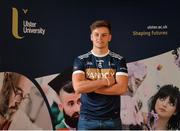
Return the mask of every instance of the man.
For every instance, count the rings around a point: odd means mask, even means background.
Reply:
[[[62,122],[55,127],[57,128],[70,128],[68,129],[75,128],[73,129],[77,128],[78,118],[79,120],[80,103],[80,94],[76,94],[72,86],[72,82],[67,82],[62,88],[59,93],[60,102],[62,102],[59,105],[60,110],[62,111],[64,116],[64,120],[62,120]]]
[[[3,116],[8,118],[15,112],[16,112],[23,97],[23,90],[20,88],[14,85],[19,81],[20,77],[20,75],[19,74],[11,73],[11,74],[6,72],[5,71],[4,76],[2,87],[0,93],[0,111]]]
[[[55,126],[55,129],[59,130],[72,129],[74,129],[73,130],[77,128],[78,118],[79,120],[80,102],[80,94],[75,93],[74,89],[72,85],[71,77],[72,73],[72,69],[71,67],[71,72],[68,70],[63,72],[50,82],[49,84],[57,93],[59,97],[60,101],[60,102],[58,105],[59,109],[63,115],[63,119],[60,123]]]
[[[120,95],[124,94],[127,90],[128,84],[128,79],[126,63],[124,58],[118,54],[114,53],[109,50],[109,43],[112,37],[111,26],[107,21],[103,20],[99,20],[94,22],[90,27],[91,31],[91,40],[93,44],[93,47],[91,51],[85,54],[80,56],[75,59],[73,69],[74,71],[72,76],[73,86],[76,92],[77,93],[81,93],[81,101],[80,116],[78,125],[78,129],[108,129],[121,129],[120,110]]]
[[[24,76],[16,73],[9,72],[5,72],[4,74],[4,78],[1,90],[0,91],[0,110],[1,116],[0,129],[3,130],[30,130],[36,129],[34,130],[41,129],[52,129],[52,127],[49,113],[48,112],[46,105],[44,104],[44,100],[41,95],[39,91],[34,87],[31,81]],[[41,121],[44,120],[43,122]]]
[[[5,72],[4,75],[3,83],[0,92],[0,106],[1,120],[0,129],[6,130],[9,129],[13,120],[14,115],[17,111],[19,108],[21,101],[22,103],[23,95],[23,90],[18,86],[17,85],[20,79],[20,75],[15,73],[13,73]]]

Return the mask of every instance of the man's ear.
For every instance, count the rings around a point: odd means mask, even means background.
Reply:
[[[109,39],[109,43],[112,39],[112,35],[110,35]]]
[[[63,106],[61,102],[60,104],[58,104],[59,109],[62,113],[63,109]]]
[[[91,42],[93,39],[92,32],[90,36]]]

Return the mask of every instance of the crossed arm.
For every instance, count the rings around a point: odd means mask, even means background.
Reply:
[[[72,75],[73,86],[76,92],[79,93],[88,93],[93,92],[106,95],[119,95],[123,94],[127,91],[128,85],[128,77],[124,75],[117,75],[115,79],[113,76],[109,76],[106,78],[104,78],[96,80],[89,80],[85,78],[85,74],[81,73],[77,73]]]

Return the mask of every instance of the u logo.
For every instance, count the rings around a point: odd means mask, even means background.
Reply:
[[[18,32],[18,10],[16,8],[12,8],[12,33],[15,38],[20,39],[24,38],[24,36],[20,36]]]

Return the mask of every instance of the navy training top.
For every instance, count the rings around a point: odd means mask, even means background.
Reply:
[[[86,78],[87,79],[92,80],[96,80],[105,77],[107,73],[108,74],[114,76],[118,75],[128,75],[126,63],[124,58],[118,54],[114,53],[115,52],[108,51],[108,53],[100,56],[95,54],[91,51],[87,53],[77,57],[74,61],[73,72],[73,74],[80,73],[84,73]],[[92,92],[90,93],[82,93],[81,96],[81,101],[80,116],[83,116],[90,119],[104,120],[105,119],[116,118],[120,117],[120,96],[118,95],[105,95]]]

